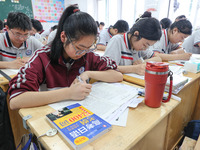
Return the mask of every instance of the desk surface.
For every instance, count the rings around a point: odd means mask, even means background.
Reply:
[[[179,104],[179,101],[174,100],[170,100],[170,102],[162,104],[160,108],[151,108],[147,107],[144,103],[139,104],[139,106],[135,109],[129,109],[128,119],[126,127],[113,126],[112,130],[96,140],[82,149],[113,149],[117,150],[125,149],[129,149],[135,145],[138,142],[153,128],[165,117]],[[21,117],[28,115],[30,115],[33,117],[27,121],[28,126],[30,127],[33,133],[37,136],[44,134],[48,130],[53,127],[49,123],[45,118],[45,115],[55,110],[49,106],[41,106],[43,107],[28,108],[19,110]],[[62,135],[58,134],[53,137],[43,137],[40,139],[43,145],[48,149],[72,149],[66,141],[62,139]]]

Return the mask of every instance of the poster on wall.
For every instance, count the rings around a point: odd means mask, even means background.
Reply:
[[[36,19],[40,21],[40,22],[57,23],[58,23],[59,20],[61,16],[64,9],[64,0],[32,0],[32,5],[33,9],[34,19]]]

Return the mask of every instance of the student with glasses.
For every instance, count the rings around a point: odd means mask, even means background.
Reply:
[[[10,96],[10,105],[11,109],[15,109],[27,107],[34,107],[64,100],[81,100],[88,96],[91,91],[92,85],[85,82],[90,78],[106,82],[115,82],[122,81],[123,77],[120,72],[116,71],[117,67],[116,63],[107,57],[102,57],[92,52],[97,48],[94,44],[96,40],[97,30],[96,23],[92,17],[88,14],[80,11],[77,6],[73,6],[66,8],[61,17],[59,23],[56,35],[52,43],[36,51],[27,64],[21,68],[17,76],[16,76],[11,80],[9,92]],[[40,85],[45,84],[48,91],[39,92]]]
[[[162,30],[162,35],[160,40],[150,47],[149,46],[149,50],[153,50],[163,61],[180,60],[189,60],[191,55],[191,53],[186,53],[184,49],[182,47],[180,43],[182,43],[184,40],[186,38],[192,34],[192,25],[189,20],[183,19],[181,20],[180,20],[171,24],[171,26],[167,29]]]
[[[105,51],[104,56],[107,56],[111,58],[116,61],[119,71],[123,73],[135,73],[140,75],[144,75],[145,71],[145,64],[144,60],[147,61],[162,61],[159,57],[155,56],[153,51],[147,50],[146,49],[160,39],[161,35],[161,29],[160,24],[158,20],[154,18],[141,18],[133,25],[129,32],[125,33],[122,35],[115,35],[109,42]]]
[[[25,65],[25,64],[36,49],[40,48],[44,45],[32,36],[31,38],[29,33],[32,29],[32,25],[30,20],[28,16],[27,17],[24,13],[18,12],[13,12],[8,14],[7,21],[7,25],[5,26],[7,31],[4,33],[0,33],[0,68],[8,68],[17,69]]]

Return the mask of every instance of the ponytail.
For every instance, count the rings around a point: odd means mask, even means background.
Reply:
[[[55,37],[52,43],[51,49],[50,60],[51,58],[51,63],[57,64],[58,62],[58,60],[62,54],[64,50],[63,43],[60,38],[61,32],[64,31],[65,31],[66,36],[68,36],[70,37],[72,41],[78,40],[82,37],[80,36],[88,35],[92,35],[96,36],[97,34],[97,27],[96,23],[92,17],[88,14],[84,12],[81,12],[77,6],[78,5],[73,5],[66,8],[61,17],[58,25],[58,29]],[[67,42],[64,44],[68,45],[70,43],[68,39]]]

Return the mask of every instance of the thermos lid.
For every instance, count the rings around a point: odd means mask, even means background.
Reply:
[[[159,62],[154,62],[150,61],[152,62],[147,62],[146,65],[146,69],[151,71],[162,72],[168,71],[169,67],[169,63]]]

